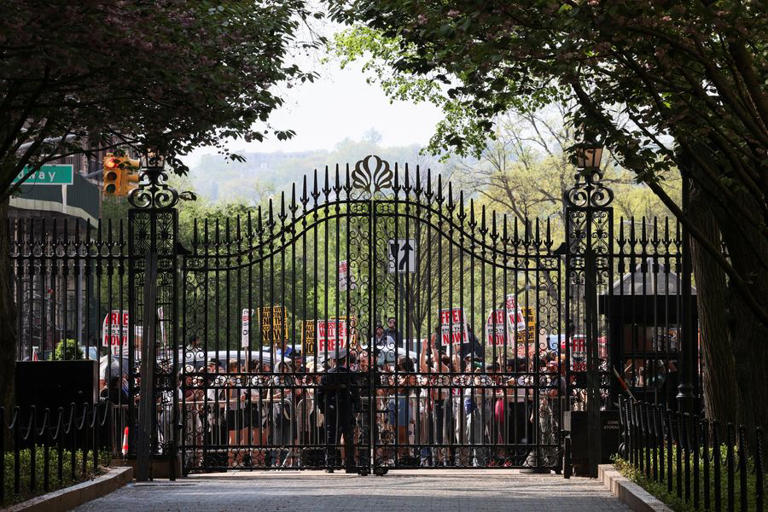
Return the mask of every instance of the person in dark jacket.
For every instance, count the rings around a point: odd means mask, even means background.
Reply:
[[[110,379],[108,386],[100,391],[100,398],[107,399],[115,405],[124,405],[128,403],[129,399],[128,394],[122,385],[122,379],[120,376],[113,375]]]
[[[403,338],[402,334],[398,331],[396,323],[396,319],[393,317],[389,317],[387,321],[387,327],[384,331],[384,335],[391,337],[397,347],[403,347]]]
[[[344,440],[344,450],[345,468],[347,473],[355,473],[355,468],[353,443],[355,410],[360,410],[361,405],[359,392],[354,382],[355,376],[348,367],[346,349],[331,355],[331,367],[322,378],[317,393],[318,405],[323,412],[325,418],[326,434],[326,472],[334,472],[336,448],[343,434]]]

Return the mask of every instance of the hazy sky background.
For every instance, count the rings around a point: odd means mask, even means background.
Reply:
[[[321,149],[331,150],[337,143],[346,138],[358,140],[366,132],[373,128],[382,136],[381,144],[385,146],[426,145],[441,117],[441,111],[432,105],[424,103],[416,105],[404,102],[391,103],[377,84],[368,84],[362,71],[362,63],[356,61],[342,70],[336,61],[324,63],[317,62],[313,66],[321,75],[315,82],[288,89],[284,87],[280,92],[286,104],[271,115],[270,123],[274,128],[296,130],[296,136],[286,141],[279,141],[273,137],[261,143],[246,143],[242,141],[233,141],[229,146],[233,151],[264,152],[282,151],[287,152]],[[187,164],[194,167],[202,154],[215,152],[210,148],[200,148],[185,158]]]

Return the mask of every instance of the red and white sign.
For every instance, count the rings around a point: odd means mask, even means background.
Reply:
[[[506,317],[504,309],[496,309],[491,311],[488,316],[485,329],[486,343],[487,346],[504,346],[506,339],[509,344],[515,343],[513,339],[505,337],[506,332]]]
[[[318,320],[316,326],[317,353],[320,354],[335,352],[346,348],[348,344],[348,332],[346,319],[333,319],[329,320]]]
[[[587,370],[586,334],[575,334],[570,340],[570,348],[571,370],[577,372],[583,372]],[[565,345],[564,341],[561,341],[561,352],[565,354]]]
[[[127,310],[113,310],[105,316],[102,326],[102,342],[104,347],[110,347],[111,354],[118,356],[122,353],[127,355],[128,351],[129,336],[128,335],[129,315]]]
[[[469,343],[468,334],[465,316],[462,308],[453,308],[449,309],[440,309],[441,335],[441,341],[442,345],[459,345]]]
[[[508,294],[506,297],[506,311],[510,327],[514,331],[522,331],[527,328],[526,321],[522,311],[516,302],[516,298],[514,294]]]

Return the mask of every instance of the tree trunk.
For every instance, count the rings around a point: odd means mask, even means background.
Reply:
[[[767,387],[765,377],[768,366],[768,328],[752,312],[739,293],[730,285],[726,297],[728,304],[728,324],[731,335],[732,351],[735,363],[733,377],[739,388],[739,422],[747,426],[750,431],[757,425],[768,429],[768,403],[763,395]],[[750,278],[749,290],[764,309],[768,303],[768,270],[765,269],[768,246],[755,227],[732,215],[725,219],[721,219],[720,224],[731,262],[739,274]],[[734,228],[734,223],[738,223],[743,232],[739,233]]]
[[[741,402],[739,390],[733,377],[735,373],[735,363],[730,330],[728,324],[728,299],[724,292],[726,288],[726,275],[715,261],[696,241],[692,240],[691,247],[693,267],[697,294],[697,305],[701,339],[701,349],[703,361],[703,385],[704,403],[707,416],[726,422],[736,422],[739,416],[738,406]],[[715,247],[720,245],[720,235],[713,215],[706,201],[695,187],[691,192],[690,200],[689,219],[707,238]]]
[[[723,422],[731,421],[745,425],[750,438],[756,426],[768,427],[768,402],[761,396],[766,388],[765,371],[768,366],[768,327],[760,321],[743,299],[741,294],[714,264],[701,248],[694,243],[693,256],[698,295],[699,319],[702,332],[702,347],[706,366],[705,381],[705,402],[712,417]],[[752,219],[746,219],[708,191],[718,189],[708,176],[694,165],[688,165],[685,169],[698,185],[691,199],[697,203],[691,219],[702,229],[715,247],[720,247],[721,239],[732,267],[746,281],[752,295],[762,309],[768,308],[768,244]],[[759,211],[759,206],[749,193],[734,187],[734,195],[747,211]],[[693,149],[705,155],[708,150],[706,145],[692,144]]]
[[[17,339],[17,322],[16,309],[11,284],[10,238],[8,214],[9,201],[6,200],[0,204],[0,404],[10,412],[15,398],[14,386]],[[6,412],[6,422],[10,418]]]

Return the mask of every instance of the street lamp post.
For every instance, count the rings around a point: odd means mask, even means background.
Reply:
[[[592,210],[588,204],[586,210],[584,253],[584,316],[587,356],[587,432],[589,475],[596,477],[602,451],[602,439],[600,411],[600,378],[598,372],[598,331],[597,304],[598,266],[593,237],[594,219]],[[581,144],[576,151],[576,164],[586,183],[591,184],[601,177],[600,164],[603,150],[602,146],[592,141],[588,141]]]

